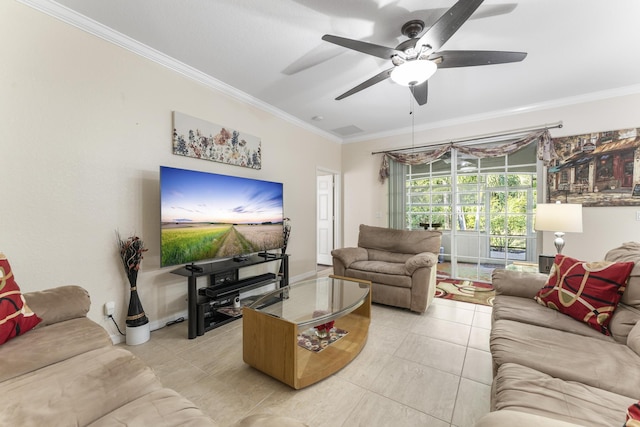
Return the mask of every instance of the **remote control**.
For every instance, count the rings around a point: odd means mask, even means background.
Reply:
[[[190,265],[186,265],[185,268],[190,271],[195,272],[203,272],[203,268],[199,266],[192,264]]]

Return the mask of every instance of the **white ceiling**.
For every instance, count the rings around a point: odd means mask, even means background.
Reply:
[[[399,29],[407,20],[422,19],[429,27],[453,4],[454,0],[101,0],[21,0],[131,49],[163,62],[244,99],[332,135],[333,139],[346,142],[403,132],[411,126],[409,89],[387,80],[338,102],[334,98],[390,66],[390,62],[321,41],[322,34],[331,34],[392,47],[405,40]],[[429,81],[429,102],[423,106],[415,106],[415,128],[421,129],[619,94],[640,91],[640,2],[636,0],[526,0],[514,1],[486,0],[442,49],[523,51],[529,54],[523,62],[488,66],[439,70]],[[323,116],[323,121],[312,120],[313,116]],[[350,133],[354,126],[362,131]]]

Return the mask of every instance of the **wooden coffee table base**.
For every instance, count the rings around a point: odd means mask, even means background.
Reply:
[[[334,342],[320,352],[313,352],[297,345],[297,336],[299,332],[296,324],[255,310],[248,307],[243,308],[243,360],[251,366],[296,389],[300,389],[315,383],[339,371],[357,356],[366,343],[370,321],[371,303],[370,291],[365,301],[358,309],[335,320],[335,327],[348,331],[347,335]]]

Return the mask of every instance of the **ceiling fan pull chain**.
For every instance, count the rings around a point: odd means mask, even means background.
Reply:
[[[414,130],[415,118],[414,110],[415,88],[415,84],[410,85],[410,111],[409,113],[411,117],[411,142],[412,150],[413,152],[414,144],[414,140],[415,134]]]

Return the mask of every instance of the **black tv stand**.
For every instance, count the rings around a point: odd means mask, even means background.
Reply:
[[[266,251],[258,253],[258,256],[266,258],[275,258],[279,256],[279,254],[267,252]]]
[[[185,268],[186,269],[190,271],[197,272],[202,272],[203,270],[203,268],[201,266],[193,264],[186,265]]]
[[[187,278],[188,294],[188,338],[193,339],[209,331],[241,317],[241,310],[234,308],[234,300],[242,292],[272,284],[278,288],[289,285],[288,254],[271,254],[266,252],[245,257],[241,264],[235,258],[197,265],[190,264],[170,272]],[[239,270],[243,268],[274,261],[281,261],[282,263],[279,273],[266,273],[239,279]],[[197,280],[201,277],[208,277],[206,286],[198,286]],[[244,305],[250,302],[245,300]]]

